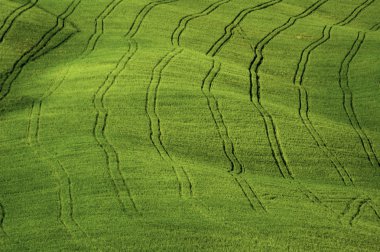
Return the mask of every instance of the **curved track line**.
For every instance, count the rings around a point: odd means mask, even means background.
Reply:
[[[322,36],[318,39],[312,42],[303,49],[293,78],[293,84],[298,87],[299,105],[299,116],[302,122],[317,145],[329,159],[342,181],[346,185],[355,185],[351,176],[333,152],[328,148],[326,143],[322,136],[314,126],[309,116],[309,105],[308,92],[303,83],[304,76],[307,68],[311,53],[326,42],[331,39],[331,31],[334,26],[345,26],[351,22],[363,11],[371,5],[375,1],[367,0],[359,5],[347,16],[335,24],[331,26],[326,25],[322,31]]]
[[[241,22],[245,19],[247,15],[255,11],[265,9],[269,7],[279,3],[283,1],[281,0],[272,0],[267,2],[261,3],[255,6],[246,8],[240,11],[235,17],[232,22],[231,22],[226,26],[224,30],[224,34],[213,44],[207,52],[206,55],[210,55],[210,56],[214,57],[231,38],[233,35],[234,30],[236,29]]]
[[[221,6],[225,4],[230,2],[232,0],[220,0],[213,3],[204,9],[203,11],[185,16],[185,17],[181,18],[177,26],[171,36],[171,42],[173,46],[176,45],[174,46],[180,47],[181,45],[180,41],[183,33],[187,27],[188,23],[193,20],[201,17],[206,16],[213,12]]]
[[[138,31],[143,21],[150,11],[157,6],[161,5],[162,4],[166,4],[178,1],[179,0],[156,0],[158,1],[153,1],[149,3],[143,7],[135,18],[130,28],[126,34],[124,35],[127,37],[131,38],[135,36],[135,35]]]
[[[95,22],[95,27],[94,32],[90,37],[87,43],[87,44],[86,48],[84,52],[85,54],[94,51],[98,41],[100,38],[104,33],[104,22],[107,17],[113,12],[120,3],[124,1],[125,0],[114,0],[109,3],[101,13],[96,17]]]
[[[321,134],[317,131],[309,117],[309,95],[307,89],[303,85],[303,80],[309,58],[312,51],[325,42],[330,39],[332,27],[325,26],[322,32],[322,36],[318,39],[310,44],[305,48],[303,50],[294,75],[293,80],[293,84],[298,87],[298,114],[303,124],[306,128],[316,144],[329,159],[331,163],[337,172],[340,178],[345,185],[355,185],[351,176],[333,152],[328,148],[326,143]]]
[[[123,211],[127,213],[127,208],[131,208],[138,213],[138,210],[135,203],[123,174],[120,168],[120,164],[119,155],[111,143],[110,143],[105,134],[105,129],[107,124],[108,110],[105,106],[104,101],[105,96],[120,74],[125,68],[130,60],[134,55],[138,48],[137,43],[130,43],[129,50],[120,59],[113,70],[109,73],[104,81],[98,88],[93,97],[92,101],[94,108],[96,111],[96,118],[93,130],[93,135],[99,146],[103,151],[106,158],[107,170],[116,194]],[[124,198],[128,198],[127,202]]]
[[[224,121],[223,116],[219,108],[218,102],[217,98],[213,95],[212,90],[212,86],[215,79],[218,75],[221,69],[221,64],[216,62],[213,58],[212,65],[210,69],[205,77],[202,82],[201,89],[202,93],[207,101],[208,108],[218,133],[218,135],[222,143],[223,151],[224,155],[229,162],[230,166],[228,171],[231,176],[241,190],[243,195],[246,199],[253,210],[262,210],[266,211],[266,209],[251,186],[248,183],[242,175],[245,171],[244,167],[236,155],[235,152],[234,144],[229,135],[228,129]]]
[[[8,236],[5,230],[4,229],[4,222],[6,215],[6,213],[4,205],[0,202],[0,229],[2,233],[6,236]]]
[[[0,27],[0,43],[2,43],[5,37],[10,30],[13,24],[17,19],[19,17],[25,12],[29,10],[35,6],[38,2],[38,0],[30,0],[29,2],[17,8],[10,13],[5,19]]]
[[[378,23],[376,24],[369,29],[372,31],[378,31],[380,28],[380,23]]]
[[[261,88],[259,71],[264,59],[263,52],[266,46],[277,36],[295,24],[297,20],[305,18],[312,14],[329,0],[320,0],[315,2],[301,13],[291,17],[282,25],[274,29],[260,40],[254,47],[254,56],[248,68],[249,73],[250,87],[249,93],[250,95],[250,101],[255,109],[258,111],[264,123],[266,133],[274,160],[282,177],[294,181],[294,177],[286,160],[284,154],[280,141],[276,125],[272,116],[261,103],[260,88]],[[297,181],[295,181],[302,192],[305,195],[313,202],[320,204],[321,202],[317,196],[303,185]],[[256,85],[256,92],[253,92],[254,84]]]
[[[372,144],[367,135],[364,131],[358,119],[354,109],[353,100],[353,96],[352,91],[349,84],[349,77],[350,65],[360,49],[365,39],[366,34],[362,32],[359,32],[357,37],[351,48],[341,63],[339,73],[339,86],[342,92],[343,100],[343,107],[352,127],[355,131],[359,138],[362,146],[367,156],[368,160],[374,168],[380,168],[380,163]]]
[[[0,84],[0,103],[8,95],[11,90],[12,85],[19,75],[23,69],[33,58],[36,55],[42,50],[44,49],[51,39],[65,27],[65,21],[75,10],[79,4],[80,4],[81,0],[73,0],[64,12],[57,17],[56,25],[44,34],[39,41],[35,44],[27,51],[23,53],[19,59],[15,62],[13,66],[5,75],[3,79]]]
[[[150,134],[150,139],[152,143],[162,159],[166,162],[170,164],[176,176],[179,191],[179,195],[182,197],[192,196],[193,193],[192,188],[192,184],[186,170],[182,167],[177,166],[163,143],[161,129],[160,120],[159,116],[157,112],[157,105],[158,91],[161,81],[163,72],[170,62],[184,50],[179,48],[172,50],[165,55],[158,62],[153,69],[150,82],[146,92],[146,100],[145,109],[149,120]]]

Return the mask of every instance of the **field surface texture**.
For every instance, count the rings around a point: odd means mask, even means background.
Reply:
[[[0,251],[359,251],[379,251],[380,244],[380,0],[58,0],[0,0]]]

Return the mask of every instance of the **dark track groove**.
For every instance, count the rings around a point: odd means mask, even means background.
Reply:
[[[124,1],[125,0],[112,0],[95,19],[95,27],[94,32],[90,37],[87,43],[84,53],[87,54],[93,51],[94,51],[98,41],[100,38],[104,33],[104,22],[107,17],[113,12],[120,3]]]
[[[279,171],[282,177],[294,181],[305,196],[315,203],[321,204],[321,202],[317,196],[312,192],[300,183],[294,180],[294,176],[285,158],[278,133],[276,125],[272,116],[261,103],[260,88],[261,88],[259,71],[264,59],[263,52],[266,46],[276,37],[284,31],[293,26],[297,20],[305,18],[312,14],[329,0],[320,0],[315,2],[301,13],[291,17],[283,24],[274,29],[266,35],[253,47],[254,51],[254,56],[248,68],[249,74],[250,88],[249,93],[250,97],[250,101],[255,109],[258,111],[264,123],[266,133],[274,160]],[[253,91],[255,83],[256,87],[256,92]]]
[[[229,135],[228,129],[224,121],[223,116],[219,108],[218,102],[217,98],[213,95],[212,90],[212,86],[215,79],[218,75],[221,69],[221,64],[217,63],[213,58],[212,65],[210,69],[205,77],[202,82],[201,89],[202,93],[207,101],[208,108],[210,112],[219,137],[222,143],[223,152],[225,157],[229,161],[230,167],[228,171],[232,177],[235,182],[241,190],[243,195],[248,202],[252,210],[264,210],[266,213],[266,209],[251,186],[248,183],[242,175],[245,171],[244,167],[236,155],[235,152],[234,144]]]
[[[359,51],[365,39],[366,34],[362,32],[359,32],[357,37],[351,48],[344,58],[340,65],[339,76],[339,86],[342,92],[343,100],[343,107],[352,127],[358,136],[364,151],[365,151],[368,160],[374,168],[380,168],[380,163],[372,144],[370,140],[365,132],[362,127],[355,112],[353,101],[353,96],[352,91],[349,84],[349,75],[350,65],[353,60]]]
[[[15,9],[4,19],[3,23],[0,27],[0,43],[2,43],[5,37],[12,27],[14,23],[17,19],[19,17],[25,12],[29,10],[35,6],[38,2],[38,0],[30,0],[29,2]]]
[[[177,26],[171,36],[171,42],[173,46],[176,45],[174,46],[180,47],[181,45],[180,41],[183,33],[186,29],[189,22],[193,20],[201,17],[206,16],[213,12],[221,6],[225,4],[230,2],[232,0],[218,0],[207,7],[202,11],[200,12],[191,14],[181,18]]]
[[[351,22],[363,11],[370,6],[374,2],[371,0],[367,0],[359,5],[348,15],[340,21],[331,26],[326,25],[322,31],[322,36],[318,39],[312,42],[303,49],[293,78],[293,84],[298,87],[299,101],[299,116],[302,122],[317,145],[329,159],[342,181],[346,185],[355,185],[351,176],[333,152],[328,148],[326,143],[322,136],[314,126],[309,116],[309,105],[308,92],[303,83],[303,79],[306,72],[311,53],[329,40],[330,41],[332,28],[337,25],[344,26]]]
[[[224,30],[224,34],[213,44],[207,52],[206,55],[209,55],[213,57],[218,53],[219,53],[223,46],[230,40],[233,35],[234,30],[236,29],[241,22],[245,19],[247,15],[255,11],[265,9],[281,2],[283,1],[281,0],[272,0],[267,2],[261,3],[252,7],[245,8],[238,13],[235,17],[232,22],[231,22],[226,26]]]
[[[107,126],[108,110],[105,106],[104,101],[105,96],[109,90],[113,85],[120,74],[125,68],[138,49],[138,45],[136,43],[130,42],[129,50],[120,58],[113,70],[109,72],[103,83],[99,86],[94,95],[92,101],[96,114],[95,122],[93,130],[93,135],[99,146],[103,151],[106,159],[107,171],[112,183],[114,190],[121,205],[121,209],[125,212],[127,212],[127,208],[131,208],[138,213],[138,210],[133,198],[129,187],[120,168],[120,162],[118,153],[106,137],[105,130],[106,126]],[[124,200],[125,196],[129,200]]]
[[[161,158],[171,166],[176,176],[179,191],[179,195],[182,197],[193,196],[193,189],[191,180],[186,171],[183,167],[178,167],[175,163],[164,144],[162,140],[161,124],[159,116],[157,112],[157,104],[159,85],[160,87],[163,72],[172,60],[180,54],[184,50],[177,48],[172,50],[163,56],[158,62],[153,69],[150,82],[146,92],[146,97],[145,110],[149,120],[150,140]]]
[[[32,60],[34,56],[38,54],[40,51],[44,49],[51,39],[65,27],[65,21],[75,10],[79,4],[80,4],[81,0],[73,0],[66,9],[63,13],[58,16],[56,21],[56,25],[49,30],[42,36],[38,42],[31,47],[28,51],[24,52],[18,60],[14,63],[12,67],[9,71],[5,73],[5,77],[3,79],[0,84],[0,101],[7,97],[7,96],[11,90],[12,85],[17,78],[20,74],[25,66]]]
[[[4,229],[4,221],[6,217],[6,213],[4,205],[0,202],[0,229],[2,233],[6,236],[8,236],[5,230]]]
[[[166,4],[178,1],[179,0],[156,0],[158,1],[153,1],[149,3],[143,7],[135,18],[130,28],[126,34],[124,35],[127,37],[133,38],[135,35],[138,31],[142,23],[145,18],[153,8],[162,4]]]

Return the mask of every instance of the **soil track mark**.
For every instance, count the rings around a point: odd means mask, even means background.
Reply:
[[[221,6],[225,4],[230,2],[232,0],[220,0],[213,3],[204,9],[203,11],[185,16],[185,17],[181,18],[176,28],[172,34],[171,37],[171,42],[174,47],[174,45],[178,47],[182,46],[181,45],[181,42],[180,42],[182,34],[185,30],[186,29],[189,22],[193,20],[201,17],[206,16],[218,9]]]
[[[29,2],[13,10],[5,19],[0,27],[0,43],[2,43],[5,37],[10,30],[12,26],[17,19],[19,17],[24,13],[29,10],[33,8],[38,2],[38,0],[30,0]]]
[[[87,54],[93,51],[94,51],[98,41],[100,38],[104,33],[104,22],[107,17],[113,12],[120,3],[124,1],[125,0],[114,0],[110,2],[96,18],[95,21],[95,27],[94,32],[90,37],[87,43],[86,50],[85,48],[84,54]]]
[[[178,185],[179,195],[182,197],[191,197],[193,193],[191,180],[186,171],[182,166],[177,166],[175,162],[172,158],[164,144],[163,145],[160,121],[159,116],[157,112],[157,104],[159,85],[160,87],[163,72],[170,62],[184,50],[178,48],[170,51],[165,56],[161,58],[155,66],[152,73],[150,83],[147,89],[146,96],[146,102],[145,109],[149,120],[150,134],[150,139],[155,148],[163,160],[167,162],[172,168],[176,176],[177,181]]]
[[[5,73],[5,77],[2,80],[0,84],[0,102],[8,95],[11,90],[12,85],[17,78],[20,74],[25,66],[42,50],[44,49],[51,39],[63,29],[64,29],[66,20],[75,10],[79,4],[80,4],[81,0],[73,0],[66,9],[63,13],[58,16],[56,21],[56,25],[49,30],[42,36],[38,42],[31,47],[28,51],[24,52],[18,60],[14,63],[12,67],[9,71]]]
[[[218,100],[217,99],[212,92],[212,86],[215,79],[218,75],[221,69],[221,63],[216,62],[213,58],[212,65],[210,69],[205,77],[202,82],[201,89],[202,93],[207,101],[207,105],[221,141],[224,155],[229,162],[230,166],[228,171],[231,176],[241,190],[243,195],[246,199],[253,210],[258,209],[266,211],[266,209],[258,197],[254,190],[252,186],[251,187],[242,175],[245,171],[244,166],[236,156],[234,144],[230,137],[228,129],[226,125],[222,114],[219,108]]]
[[[364,32],[358,32],[357,37],[348,53],[346,55],[341,64],[339,72],[339,86],[342,92],[343,100],[343,104],[344,110],[349,120],[352,127],[358,136],[360,140],[362,146],[367,156],[368,160],[374,168],[380,168],[380,163],[372,144],[370,140],[361,125],[354,110],[352,89],[351,91],[349,83],[349,77],[350,65],[353,60],[359,51],[365,39],[366,35]]]
[[[115,67],[107,76],[103,82],[98,88],[93,97],[92,102],[96,112],[96,117],[93,131],[93,135],[99,146],[103,151],[106,159],[107,171],[120,204],[123,211],[126,212],[128,208],[138,212],[137,208],[128,185],[120,168],[120,162],[118,153],[114,147],[109,141],[106,136],[105,131],[107,125],[108,111],[104,103],[104,99],[107,93],[114,83],[120,74],[125,68],[130,60],[134,55],[138,48],[137,43],[130,42],[129,50],[120,58]]]
[[[265,9],[269,7],[279,3],[283,1],[281,0],[271,0],[273,1],[264,2],[252,7],[245,8],[238,13],[232,21],[226,26],[224,30],[224,34],[215,42],[207,52],[206,55],[210,55],[210,56],[214,57],[231,38],[233,35],[234,30],[238,27],[241,22],[245,19],[247,15],[255,11]]]

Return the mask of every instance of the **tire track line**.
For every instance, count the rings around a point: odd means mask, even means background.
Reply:
[[[171,42],[173,46],[176,45],[174,46],[180,47],[181,45],[180,41],[183,33],[186,29],[189,22],[193,20],[201,17],[206,16],[213,12],[220,7],[225,4],[229,3],[232,0],[220,0],[213,3],[200,12],[188,15],[182,18],[181,19],[178,24],[171,36]]]
[[[380,163],[372,144],[366,133],[364,131],[359,121],[354,109],[353,100],[353,96],[352,91],[349,84],[349,77],[350,65],[353,60],[359,51],[366,37],[366,33],[362,32],[358,32],[357,37],[348,53],[346,55],[344,59],[341,63],[339,73],[339,86],[342,92],[343,100],[343,104],[344,110],[349,120],[352,127],[355,131],[359,138],[362,146],[367,156],[368,160],[374,168],[380,168]]]
[[[213,44],[207,52],[206,55],[208,55],[214,57],[231,38],[233,35],[234,30],[236,29],[241,22],[245,19],[247,15],[255,11],[265,9],[281,2],[283,1],[281,0],[272,0],[267,2],[261,3],[255,6],[246,8],[240,11],[235,17],[232,22],[227,25],[224,30],[224,34]]]
[[[380,28],[380,23],[378,23],[376,24],[369,29],[372,31],[378,31]]]
[[[236,155],[235,152],[234,144],[229,135],[228,129],[226,125],[222,114],[219,108],[218,101],[212,92],[212,86],[214,81],[217,77],[221,69],[221,63],[215,61],[215,59],[212,59],[212,65],[210,69],[205,77],[202,82],[201,89],[202,93],[207,101],[207,105],[221,141],[224,155],[229,162],[230,166],[228,171],[230,175],[236,183],[241,190],[244,197],[248,202],[252,210],[264,210],[266,213],[266,209],[258,197],[254,190],[248,183],[242,175],[245,171],[244,167]]]
[[[215,61],[214,57],[220,52],[222,48],[232,37],[236,29],[240,27],[240,23],[245,19],[247,15],[255,11],[262,10],[282,2],[282,0],[274,0],[266,2],[251,7],[245,8],[238,13],[235,17],[225,28],[225,32],[210,48],[205,54],[212,57],[212,65],[202,83],[201,89],[203,94],[207,100],[208,106],[220,138],[222,142],[223,152],[230,164],[230,168],[229,172],[247,200],[252,209],[267,211],[265,207],[255,192],[252,186],[251,187],[244,177],[245,169],[244,167],[236,155],[234,144],[229,135],[228,129],[224,121],[223,115],[220,110],[217,98],[211,92],[213,81],[217,76],[221,68],[221,63]],[[206,89],[204,88],[206,83]]]
[[[15,9],[7,16],[3,22],[3,23],[0,28],[0,43],[2,43],[5,37],[10,30],[14,23],[17,19],[19,17],[24,13],[29,10],[33,8],[38,2],[38,0],[30,0],[29,2]]]
[[[354,185],[353,179],[349,173],[342,164],[336,156],[327,146],[326,142],[322,136],[317,130],[311,120],[309,116],[309,95],[307,90],[303,84],[303,79],[309,59],[311,52],[316,49],[316,48],[330,39],[332,27],[325,26],[322,32],[322,36],[318,39],[309,45],[302,51],[300,59],[298,63],[296,71],[293,78],[293,83],[298,89],[298,115],[304,125],[318,147],[329,159],[334,168],[338,174],[340,178],[345,185]]]
[[[42,50],[44,49],[54,36],[64,29],[66,20],[75,10],[79,4],[80,4],[81,0],[73,0],[66,9],[63,13],[58,16],[56,21],[56,25],[49,30],[42,36],[38,42],[31,47],[28,51],[24,52],[18,60],[14,63],[12,67],[5,75],[0,85],[0,103],[8,95],[11,90],[12,85],[17,78],[19,76],[23,69],[33,58],[36,55]]]
[[[44,93],[42,97],[36,100],[32,103],[27,132],[28,136],[28,144],[36,154],[42,161],[47,163],[50,168],[51,166],[58,185],[58,189],[59,209],[58,218],[60,222],[73,237],[82,237],[87,238],[89,237],[80,225],[79,225],[74,216],[74,205],[72,189],[72,181],[68,172],[62,164],[57,158],[57,154],[46,149],[40,141],[40,134],[41,114],[44,101],[52,95],[61,85],[65,81],[68,71],[67,71],[63,79],[55,85],[53,85]]]
[[[158,62],[153,69],[150,82],[146,92],[146,100],[145,109],[149,120],[150,138],[151,141],[161,158],[171,166],[175,174],[178,185],[178,189],[180,197],[191,197],[193,193],[192,183],[189,176],[185,169],[181,166],[178,167],[165,146],[162,139],[161,124],[159,116],[157,112],[157,104],[159,85],[160,87],[163,72],[172,60],[176,57],[181,53],[182,53],[183,49],[175,48],[162,57]]]
[[[4,228],[4,221],[6,217],[6,213],[4,205],[0,202],[0,229],[3,234],[8,237],[8,235]]]
[[[315,203],[321,204],[320,199],[312,192],[299,182],[294,180],[294,176],[286,160],[276,125],[272,116],[261,103],[261,87],[259,71],[264,59],[263,53],[266,47],[273,39],[286,30],[291,27],[299,20],[308,17],[320,8],[324,4],[329,0],[320,0],[315,2],[301,13],[291,17],[283,24],[274,29],[261,39],[254,47],[254,56],[248,68],[249,74],[250,88],[249,92],[250,96],[250,101],[255,109],[258,111],[264,123],[266,133],[274,160],[279,171],[282,177],[294,181],[305,196]],[[256,86],[256,90],[254,93],[254,86]]]
[[[326,142],[322,136],[314,126],[309,116],[309,105],[308,92],[303,83],[304,76],[307,68],[311,53],[326,42],[331,39],[331,32],[334,26],[344,26],[356,19],[360,13],[370,6],[375,1],[367,0],[362,3],[355,8],[354,8],[352,12],[340,21],[331,26],[325,25],[322,31],[322,36],[318,39],[312,42],[303,49],[293,78],[293,84],[298,87],[299,105],[299,116],[302,122],[317,145],[329,159],[342,181],[346,185],[355,185],[351,176],[336,156],[327,146]]]
[[[135,54],[138,49],[138,44],[129,42],[129,50],[120,58],[115,67],[107,76],[101,85],[99,86],[94,95],[92,101],[96,114],[95,122],[93,130],[93,135],[101,149],[103,150],[106,160],[108,176],[110,177],[115,193],[123,211],[126,212],[128,208],[132,209],[136,212],[138,212],[136,204],[133,198],[129,187],[120,168],[120,161],[118,153],[114,147],[107,138],[105,131],[109,114],[108,110],[104,103],[104,99],[108,91],[113,85],[120,74],[126,67],[128,63]],[[129,200],[124,200],[125,197]]]
[[[129,45],[129,50],[120,58],[115,67],[107,76],[103,83],[98,88],[94,94],[92,101],[96,114],[92,134],[98,145],[102,150],[105,157],[107,174],[110,180],[118,202],[120,204],[122,211],[126,213],[128,208],[133,209],[134,212],[139,212],[136,204],[132,196],[131,191],[121,170],[119,155],[114,146],[109,141],[106,136],[105,131],[109,114],[104,102],[104,98],[109,90],[113,85],[117,78],[137,52],[138,48],[138,43],[134,38],[145,18],[154,7],[164,3],[168,3],[172,1],[154,1],[144,6],[136,16],[132,25],[126,35],[126,40]],[[112,12],[113,8],[111,5],[105,7],[104,13]],[[97,29],[97,21],[95,24],[95,34]],[[99,14],[105,19],[104,14]],[[86,56],[83,51],[82,57]],[[94,47],[97,46],[95,42]],[[89,51],[90,54],[93,51]]]
[[[345,210],[341,215],[342,220],[347,224],[351,226],[353,226],[355,220],[359,218],[361,214],[367,205],[370,205],[370,199],[368,198],[359,197],[350,201],[347,206]]]
[[[162,4],[166,4],[178,1],[179,0],[160,0],[156,1],[153,1],[149,3],[143,7],[135,18],[130,28],[126,34],[125,35],[126,37],[133,38],[138,31],[145,18],[149,13],[152,9]]]
[[[113,12],[120,3],[124,1],[125,0],[114,0],[110,2],[96,18],[95,21],[95,27],[94,32],[90,37],[87,43],[86,50],[85,48],[84,54],[87,54],[93,51],[94,51],[98,41],[100,38],[104,33],[104,22],[107,17]]]

